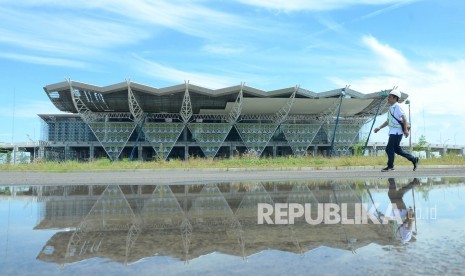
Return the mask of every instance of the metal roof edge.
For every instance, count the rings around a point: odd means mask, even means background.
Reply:
[[[310,98],[327,98],[339,96],[344,89],[346,94],[352,97],[360,99],[371,99],[378,98],[383,90],[366,94],[360,92],[352,89],[339,88],[327,91],[319,92],[312,91],[301,87],[299,87],[297,94]],[[185,84],[179,84],[162,88],[158,88],[135,82],[129,81],[130,87],[138,90],[138,91],[161,96],[166,94],[170,94],[184,92],[185,88]],[[189,84],[189,90],[196,93],[212,96],[219,96],[238,93],[241,86],[237,85],[218,89],[212,89],[193,84]],[[122,82],[106,86],[99,86],[76,81],[71,81],[73,87],[88,89],[96,92],[107,93],[111,93],[127,87],[127,82]],[[267,91],[249,86],[243,85],[243,92],[249,94],[260,97],[273,97],[294,92],[295,87],[290,87]],[[43,88],[46,93],[69,88],[69,85],[67,81],[47,85]],[[402,102],[408,98],[408,94],[403,92],[400,102]]]

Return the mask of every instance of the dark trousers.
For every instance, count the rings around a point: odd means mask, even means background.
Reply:
[[[414,161],[414,156],[403,150],[400,146],[400,144],[403,134],[395,135],[397,134],[390,134],[389,137],[388,143],[386,147],[386,152],[388,157],[388,161],[387,166],[390,168],[394,168],[394,164],[395,154],[397,154],[407,159],[412,162]]]
[[[389,178],[388,180],[389,184],[388,196],[392,204],[396,204],[396,205],[399,210],[406,209],[407,209],[403,199],[404,194],[409,191],[412,187],[413,184],[409,183],[410,184],[398,190],[394,179],[393,178]]]

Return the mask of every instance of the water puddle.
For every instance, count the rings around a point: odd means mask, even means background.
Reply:
[[[252,182],[193,185],[25,186],[0,186],[0,275],[113,274],[166,275],[189,274],[209,275],[242,274],[340,274],[395,273],[408,274],[465,273],[465,189],[464,178],[411,178],[407,179],[376,179],[276,182]]]

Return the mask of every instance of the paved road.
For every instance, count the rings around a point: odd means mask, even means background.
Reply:
[[[138,185],[169,184],[198,184],[228,182],[263,181],[282,181],[324,179],[359,178],[386,178],[390,177],[399,178],[428,177],[465,177],[465,166],[423,166],[413,173],[410,166],[398,167],[392,172],[381,172],[379,166],[367,166],[365,167],[332,167],[320,169],[311,168],[279,169],[179,169],[145,170],[105,171],[86,171],[59,173],[55,172],[11,171],[0,171],[0,185],[34,185],[38,184],[47,185],[103,185],[114,184],[125,185],[129,184]]]

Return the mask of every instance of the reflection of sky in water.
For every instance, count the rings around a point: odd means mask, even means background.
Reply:
[[[322,246],[301,254],[297,254],[271,249],[249,255],[246,262],[241,257],[214,252],[193,259],[186,263],[170,256],[148,256],[128,266],[108,259],[93,258],[62,266],[58,264],[44,262],[36,259],[48,240],[64,229],[32,230],[39,222],[39,204],[36,200],[18,199],[9,199],[3,195],[0,201],[0,275],[19,275],[98,274],[127,275],[137,273],[141,275],[168,275],[183,274],[216,275],[253,273],[257,275],[296,274],[365,274],[369,273],[380,274],[394,273],[405,274],[454,274],[465,273],[465,249],[465,184],[437,185],[427,193],[424,185],[415,188],[415,207],[422,217],[417,220],[417,241],[404,245],[379,245],[375,243],[359,248],[354,252]],[[370,188],[374,201],[382,204],[378,209],[384,211],[389,202],[387,185],[381,184],[378,190]],[[405,205],[413,207],[413,195],[410,190],[404,197]],[[364,202],[371,201],[364,191]],[[435,208],[435,219],[429,212]]]

